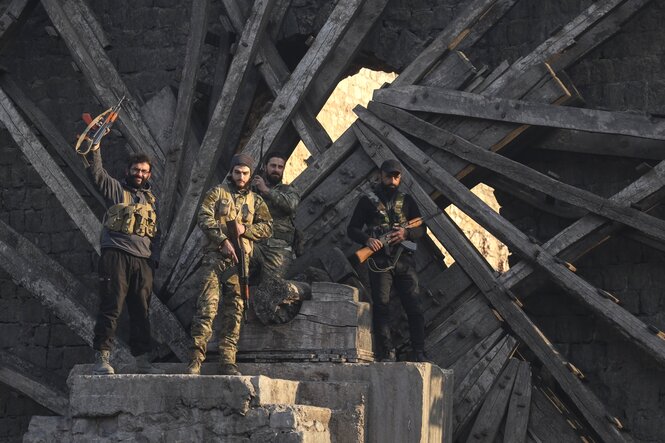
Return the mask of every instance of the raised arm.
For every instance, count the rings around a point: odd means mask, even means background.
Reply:
[[[92,152],[92,161],[88,170],[93,182],[100,192],[104,197],[109,205],[118,203],[123,201],[123,188],[120,182],[116,179],[110,176],[107,171],[103,168],[100,150],[99,149]]]

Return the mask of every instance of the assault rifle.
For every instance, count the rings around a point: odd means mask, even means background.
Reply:
[[[123,102],[126,99],[124,95],[116,105],[108,109],[93,119],[88,113],[83,114],[83,119],[87,126],[85,130],[78,138],[75,148],[78,154],[84,156],[90,152],[98,149],[102,138],[109,133],[114,122],[116,121]]]
[[[238,258],[238,264],[237,262],[241,296],[245,299],[243,314],[245,322],[247,322],[247,310],[249,306],[249,299],[250,295],[249,290],[247,259],[238,230],[238,225],[236,220],[230,220],[226,222],[228,237],[235,251]]]
[[[433,217],[439,214],[431,214],[424,217],[417,217],[401,224],[397,224],[389,231],[378,237],[378,239],[384,247],[388,244],[388,237],[394,229],[399,228],[412,229],[420,226],[428,219]],[[369,246],[364,246],[356,251],[354,254],[359,264],[363,263],[373,255],[377,251],[373,251]],[[410,241],[404,241],[400,244],[407,250],[415,251],[416,245]]]

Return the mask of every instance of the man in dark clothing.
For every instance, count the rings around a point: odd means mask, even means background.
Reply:
[[[151,174],[151,161],[145,154],[137,154],[130,157],[123,182],[114,179],[103,169],[100,151],[93,151],[90,173],[95,184],[106,201],[107,210],[105,214],[101,236],[101,257],[99,261],[100,305],[94,331],[93,347],[96,351],[96,361],[92,373],[100,375],[115,374],[109,360],[118,320],[126,301],[130,318],[130,342],[131,352],[136,358],[137,371],[141,373],[156,373],[161,372],[150,364],[151,336],[148,312],[152,290],[153,272],[159,258],[159,240],[157,234],[155,199],[148,182]]]
[[[361,197],[352,215],[347,231],[349,237],[356,242],[369,247],[376,253],[368,260],[369,276],[371,289],[374,329],[379,349],[377,353],[378,359],[382,361],[396,361],[396,353],[392,341],[389,320],[389,303],[391,290],[394,284],[407,315],[413,352],[410,361],[425,361],[424,346],[424,319],[422,303],[418,290],[418,283],[412,252],[405,249],[403,242],[417,240],[425,234],[424,225],[409,229],[398,226],[421,215],[416,203],[411,196],[398,191],[401,179],[402,165],[396,160],[387,160],[380,166],[381,182],[368,194]],[[380,239],[381,235],[386,235],[387,244],[384,246]]]

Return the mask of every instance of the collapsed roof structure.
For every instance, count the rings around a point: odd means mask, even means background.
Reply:
[[[303,141],[312,155],[306,170],[292,183],[302,197],[296,220],[308,252],[298,260],[301,265],[324,258],[335,245],[350,254],[353,246],[346,237],[346,221],[359,195],[373,183],[375,170],[385,159],[398,158],[406,167],[402,186],[414,197],[425,214],[438,214],[427,222],[433,238],[426,239],[415,255],[426,305],[427,352],[440,367],[455,369],[454,438],[489,442],[499,439],[559,440],[576,435],[608,442],[630,440],[630,434],[587,385],[580,370],[557,350],[522,308],[522,300],[534,296],[543,278],[562,289],[660,365],[665,364],[665,333],[630,313],[613,294],[591,284],[575,272],[574,262],[621,230],[629,230],[635,239],[660,249],[665,242],[665,221],[648,214],[663,196],[662,163],[646,168],[638,179],[608,199],[563,182],[556,174],[542,173],[514,159],[546,127],[584,143],[568,143],[596,153],[607,148],[587,134],[601,134],[600,140],[631,140],[622,155],[637,157],[660,147],[665,137],[665,122],[655,117],[587,108],[565,70],[621,30],[621,25],[647,4],[648,0],[598,0],[522,58],[492,67],[475,67],[466,55],[518,0],[472,0],[392,83],[376,91],[369,106],[355,108],[358,119],[334,144],[315,117],[353,60],[364,39],[389,3],[385,0],[339,0],[294,70],[290,71],[276,47],[275,39],[290,0],[255,0],[253,8],[238,0],[223,0],[229,30],[238,35],[236,42],[218,41],[219,57],[210,94],[210,117],[200,145],[192,136],[190,126],[203,48],[212,38],[206,29],[210,0],[194,0],[185,60],[174,111],[149,122],[105,50],[109,39],[84,0],[42,0],[43,7],[99,102],[109,108],[124,96],[128,97],[118,125],[131,150],[147,150],[155,160],[153,177],[161,200],[161,222],[166,235],[150,311],[156,338],[179,359],[186,360],[186,320],[194,296],[187,285],[201,257],[202,233],[193,225],[199,200],[212,181],[223,179],[230,156],[239,149],[254,156]],[[46,114],[30,100],[9,72],[0,75],[0,121],[97,253],[100,222],[77,188],[96,196],[72,148]],[[95,322],[87,307],[94,306],[94,294],[57,262],[5,223],[0,221],[0,266],[89,344]],[[543,211],[566,211],[578,219],[543,244],[479,200],[469,189],[482,181]],[[56,413],[66,413],[67,397],[42,369],[2,351],[0,379]],[[506,245],[518,259],[505,274],[496,273],[442,209],[453,203]],[[1,42],[9,40],[36,2],[13,0],[2,17]],[[244,121],[253,109],[259,73],[274,98],[242,144]],[[447,269],[434,238],[446,247],[456,263]],[[62,171],[54,151],[79,180],[74,184]],[[116,358],[129,359],[128,346],[119,343]]]

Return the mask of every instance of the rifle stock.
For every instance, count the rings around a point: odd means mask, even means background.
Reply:
[[[356,251],[354,254],[359,264],[363,263],[372,256],[375,252],[369,246],[364,246]],[[398,226],[408,229],[416,228],[422,225],[424,221],[423,217],[417,217],[408,221]],[[378,240],[385,246],[388,240],[387,237],[390,232],[388,232],[379,237]]]

